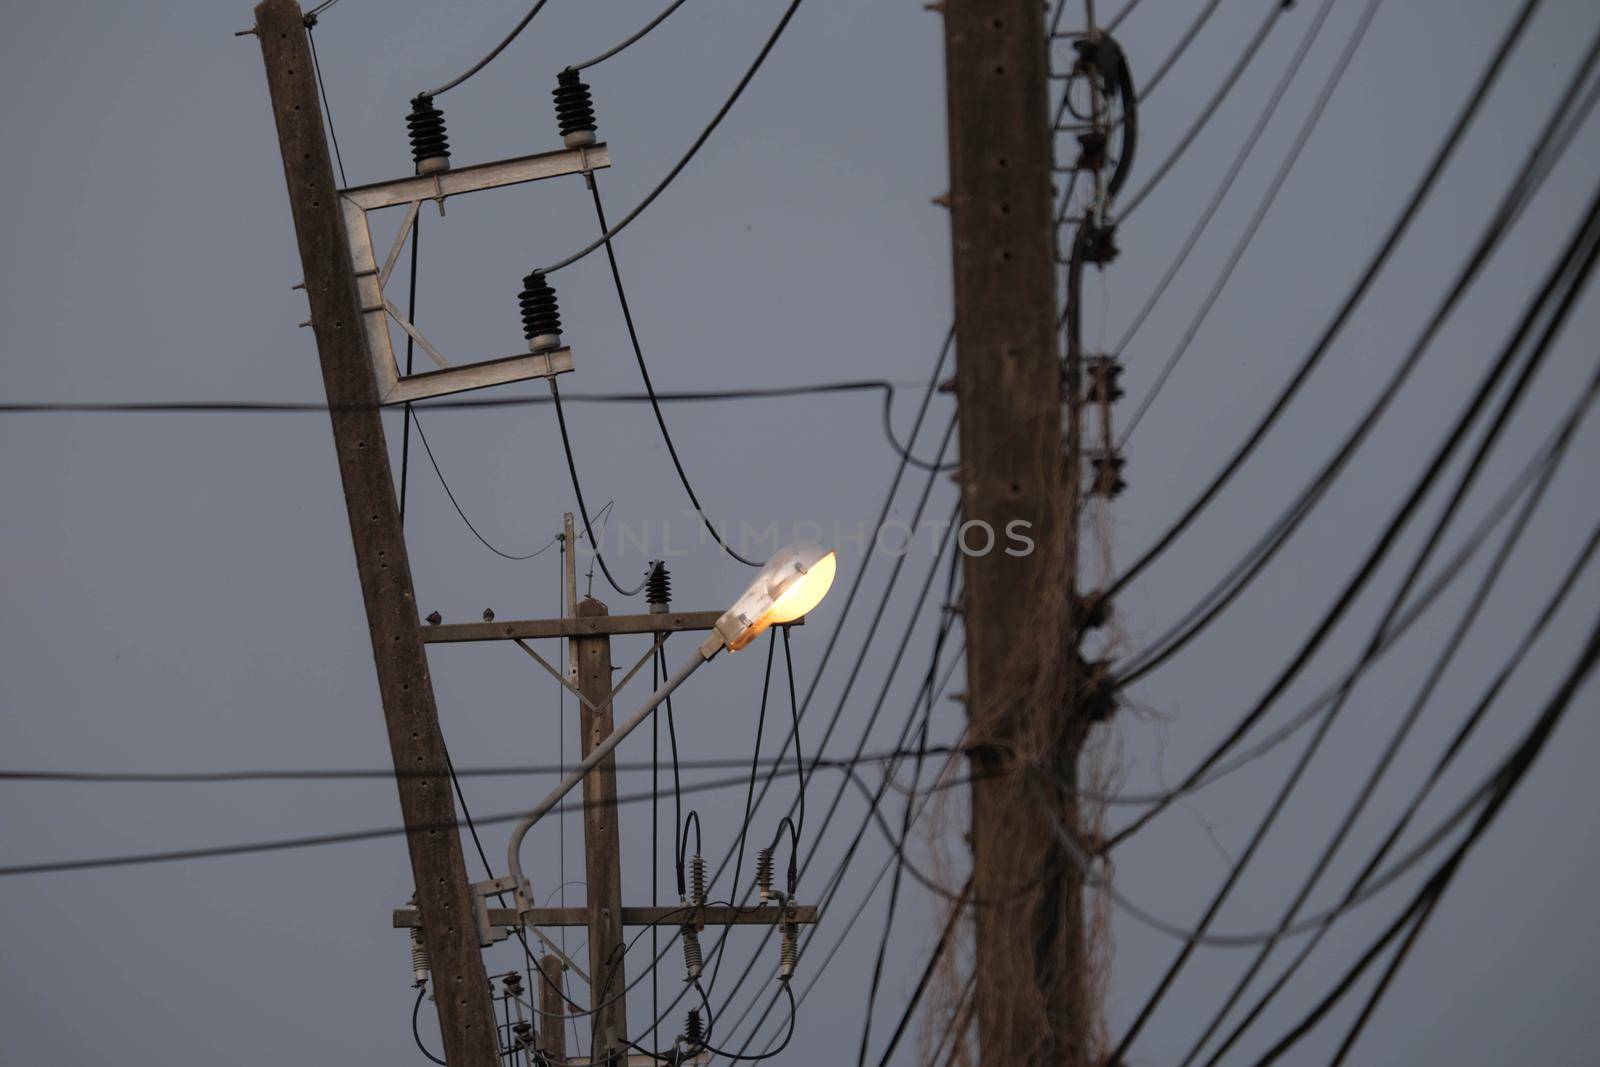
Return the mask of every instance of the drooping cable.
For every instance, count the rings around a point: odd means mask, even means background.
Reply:
[[[1422,177],[1362,273],[1315,344],[1266,413],[1220,471],[1174,523],[1132,565],[1112,582],[1104,595],[1113,596],[1147,568],[1195,521],[1269,432],[1316,367],[1371,286],[1419,212],[1497,79],[1541,0],[1525,0]]]
[[[1382,0],[1371,0],[1367,5],[1300,130],[1225,263],[1185,332],[1130,417],[1117,445],[1123,447],[1189,348],[1276,200],[1278,194],[1314,131],[1375,16]],[[1324,3],[1279,86],[1280,90],[1286,89],[1332,5]]]
[[[1282,4],[1274,0],[1269,12],[1207,104],[1151,176],[1128,200],[1118,211],[1118,219],[1127,219],[1169,173],[1217,112],[1255,57],[1285,8]]]
[[[551,274],[572,264],[592,253],[620,232],[653,203],[690,162],[736,103],[782,35],[802,0],[790,0],[778,24],[732,92],[686,152],[651,191],[617,223],[604,232],[601,237],[568,256],[542,269],[543,274]]]
[[[703,525],[721,549],[732,558],[750,567],[760,567],[763,563],[745,557],[729,545],[701,504],[688,478],[655,393],[621,277],[614,248],[609,236],[603,236],[603,241],[615,290],[643,383],[662,438],[681,484]],[[602,236],[607,232],[606,218],[596,178],[590,173],[588,183]]]
[[[625,597],[635,596],[644,589],[649,576],[642,577],[639,583],[631,589],[626,589],[619,585],[606,563],[598,541],[595,536],[583,495],[561,402],[559,388],[555,378],[551,377],[548,382],[557,417],[559,430],[572,488],[594,557],[608,583],[619,594]]]
[[[667,6],[637,31],[609,49],[592,58],[570,65],[567,70],[580,71],[599,64],[623,51],[647,35],[682,5],[686,0],[672,0]]]
[[[1600,247],[1600,190],[1596,192],[1588,217],[1542,292],[1538,296],[1494,368],[1444,444],[1436,452],[1427,472],[1413,489],[1401,511],[1407,518],[1449,459],[1467,426],[1504,372],[1540,310],[1562,276],[1572,273],[1567,291],[1525,365],[1525,374],[1531,374],[1549,347],[1592,270]],[[1234,862],[1226,879],[1208,906],[1198,926],[1204,931],[1222,906],[1281,811],[1334,719],[1325,718],[1260,822],[1247,847]],[[1193,942],[1184,946],[1119,1043],[1111,1062],[1120,1062],[1193,952]],[[1460,481],[1467,486],[1506,423],[1498,419],[1485,434],[1480,450]],[[1453,514],[1448,510],[1438,520],[1423,549],[1423,557],[1432,550]],[[1358,576],[1369,575],[1383,557],[1377,550],[1370,552]],[[1396,516],[1380,541],[1393,539],[1403,524],[1402,514]],[[1127,828],[1108,840],[1108,848],[1131,832]],[[1514,390],[1507,400],[1507,413],[1514,406],[1519,394]],[[1385,626],[1397,610],[1397,600],[1384,615]],[[1341,599],[1348,598],[1353,589],[1349,585]],[[1296,655],[1297,666],[1307,657]],[[1329,628],[1325,625],[1318,630],[1323,635]]]
[[[509,34],[486,55],[458,76],[433,89],[426,91],[420,95],[431,97],[439,95],[461,84],[479,72],[505,50],[523,31],[544,6],[547,0],[536,0],[530,10],[516,25]]]

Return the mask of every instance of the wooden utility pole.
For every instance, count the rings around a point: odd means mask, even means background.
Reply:
[[[976,1011],[981,1063],[988,1067],[1088,1064],[1089,1014],[1083,993],[1082,881],[1075,866],[1064,860],[1053,818],[1072,828],[1076,818],[1059,784],[1074,781],[1081,732],[1075,729],[1075,643],[1070,638],[1076,562],[1076,523],[1067,488],[1076,483],[1076,449],[1063,462],[1062,369],[1057,345],[1051,119],[1048,109],[1048,43],[1040,0],[945,0],[947,97],[963,523],[982,523],[963,536],[969,715],[974,776],[971,835],[976,928]],[[1008,524],[1021,521],[1034,548],[1018,556],[1006,552]],[[1042,787],[1038,766],[1051,772]]]
[[[443,774],[415,774],[415,770],[446,767],[445,750],[419,628],[419,620],[379,408],[372,363],[362,327],[362,312],[339,205],[302,13],[295,0],[266,0],[256,8],[256,33],[262,49],[331,421],[394,766],[409,849],[424,943],[430,953],[435,995],[446,1060],[454,1067],[495,1067],[499,1062],[496,1022],[469,895],[449,779]]]
[[[540,1013],[536,1027],[541,1051],[554,1063],[561,1063],[567,1059],[565,1028],[566,1006],[563,994],[565,974],[561,961],[551,953],[539,957],[538,966],[543,976],[540,986]]]
[[[584,826],[588,920],[588,953],[593,1003],[598,1008],[593,1017],[592,1062],[604,1063],[607,1051],[627,1056],[626,978],[623,954],[622,897],[615,758],[609,755],[583,780]],[[577,674],[582,758],[614,730],[611,646],[609,635],[573,637]],[[607,606],[590,596],[577,604],[573,615],[580,619],[608,616]]]

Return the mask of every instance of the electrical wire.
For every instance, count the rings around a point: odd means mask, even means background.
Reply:
[[[1274,1063],[1329,1012],[1370,965],[1380,951],[1410,922],[1424,918],[1448,887],[1469,852],[1496,819],[1508,799],[1526,775],[1600,658],[1600,620],[1587,637],[1586,645],[1516,749],[1501,764],[1494,778],[1495,788],[1469,832],[1416,895],[1411,905],[1346,973],[1330,992],[1256,1062],[1258,1067]],[[1394,962],[1395,968],[1405,957],[1401,955]]]
[[[426,986],[421,986],[418,991],[418,995],[414,1004],[412,1015],[412,1032],[418,1050],[431,1061],[444,1067],[448,1067],[446,1061],[435,1056],[424,1045],[420,1036],[419,1027],[419,1015],[421,1003],[426,994]]]
[[[205,859],[374,840],[405,835],[409,829],[402,825],[214,846],[112,855],[81,859],[0,866],[0,877],[5,877]],[[741,775],[686,784],[682,790],[687,794],[734,788],[745,784],[746,777]],[[518,821],[526,812],[519,810],[476,819],[478,826]],[[651,795],[647,791],[617,797],[617,805],[648,802]],[[415,830],[459,830],[465,823],[454,821],[449,823],[419,826]],[[586,810],[588,805],[582,800],[558,806],[551,814]],[[787,777],[794,772],[785,766],[775,766],[770,773],[775,777]],[[819,764],[809,769],[841,769],[828,764]]]
[[[1371,0],[1365,8],[1347,44],[1283,161],[1186,331],[1134,411],[1120,437],[1118,447],[1123,448],[1190,346],[1234,272],[1319,122],[1334,92],[1340,83],[1381,4],[1381,0]],[[1291,65],[1279,87],[1286,89],[1331,5],[1325,2],[1303,43],[1303,48]]]
[[[433,89],[426,91],[420,95],[431,97],[440,95],[461,84],[480,71],[505,50],[522,32],[545,5],[548,0],[536,0],[532,7],[507,36],[486,55],[458,76]]]
[[[820,662],[799,709],[799,717],[804,717],[851,613],[873,558],[868,554],[854,573],[850,587],[825,645]],[[908,447],[915,445],[935,389],[948,348],[948,338],[926,382],[913,424]],[[884,528],[909,462],[909,453],[903,452],[885,493],[874,527],[874,537]],[[879,601],[871,626],[875,630],[898,580],[901,564],[897,561]],[[833,722],[837,721],[865,654],[865,647],[858,650],[857,662],[833,715]],[[754,809],[760,808],[777,776],[769,772],[755,800]],[[722,931],[712,949],[713,958],[719,959],[727,945],[727,931]],[[713,880],[719,878],[735,855],[731,846],[717,867]],[[670,1014],[686,994],[687,989],[675,996],[664,1011]],[[923,491],[923,499],[932,488],[934,476],[931,472]],[[787,757],[789,738],[780,752],[780,759]],[[753,963],[744,972],[749,973]]]
[[[621,277],[613,245],[607,234],[607,223],[598,184],[592,173],[587,178],[616,293],[642,380],[664,443],[685,492],[706,529],[726,554],[747,566],[760,567],[763,563],[745,557],[728,545],[701,504],[687,476],[656,396]]]
[[[1325,2],[1314,17],[1294,54],[1214,194],[1197,219],[1179,250],[1112,350],[1119,358],[1166,292],[1216,214],[1280,105],[1301,67],[1331,8],[1331,2]],[[1117,447],[1125,447],[1131,431],[1125,429]]]
[[[1561,264],[1523,321],[1495,369],[1503,372],[1531,324],[1531,318],[1553,291],[1556,279],[1570,270],[1581,255],[1582,260],[1561,303],[1524,367],[1524,375],[1531,375],[1562,324],[1595,263],[1596,254],[1600,252],[1600,189],[1596,193],[1585,225],[1570,244]],[[1217,914],[1283,808],[1334,719],[1331,714],[1324,719],[1265,814],[1247,846],[1233,864],[1228,875],[1204,913],[1198,928],[1205,930]],[[1192,954],[1194,943],[1186,944],[1128,1028],[1111,1060],[1120,1063],[1163,997]],[[1428,472],[1413,490],[1402,510],[1407,516],[1445,464],[1469,422],[1498,379],[1491,375],[1430,465]],[[1468,486],[1480,463],[1505,425],[1501,418],[1486,433],[1479,452],[1462,476],[1461,485]],[[1449,508],[1439,519],[1423,550],[1423,557],[1430,551],[1453,514]],[[1383,556],[1376,551],[1370,552],[1359,576],[1369,575]],[[1503,410],[1509,414],[1521,393],[1514,387]],[[1107,848],[1126,837],[1130,830],[1123,830],[1108,840]],[[1401,527],[1392,521],[1384,538],[1390,541]],[[1394,615],[1394,602],[1384,616],[1384,625]],[[1308,657],[1296,655],[1296,669]],[[1340,600],[1347,600],[1351,591],[1349,586]],[[1319,627],[1319,634],[1326,634],[1327,626]]]
[[[446,495],[456,512],[473,535],[483,546],[496,555],[511,561],[523,561],[536,558],[558,543],[562,536],[559,532],[537,549],[525,554],[510,553],[496,546],[486,538],[468,516],[458,501],[442,471],[413,409],[409,414],[416,427],[418,437]]]
[[[0,402],[0,414],[162,414],[227,413],[250,414],[367,412],[375,408],[370,404],[330,404],[322,402],[260,401],[144,401],[68,402]],[[858,380],[777,387],[715,390],[656,391],[656,402],[719,402],[867,392],[885,392],[891,400],[899,385],[883,380]],[[553,404],[549,396],[513,396],[440,399],[414,405],[419,410],[458,410],[512,408]],[[565,403],[650,403],[651,395],[647,393],[570,393],[563,398]]]
[[[1142,102],[1157,86],[1200,34],[1220,4],[1220,0],[1209,0],[1182,35],[1174,48],[1145,82],[1139,98]],[[1283,5],[1282,0],[1271,0],[1274,8],[1281,11]]]
[[[1133,194],[1118,214],[1119,220],[1126,220],[1169,173],[1217,112],[1253,60],[1285,9],[1285,5],[1277,0],[1272,0],[1271,9],[1211,98],[1168,155],[1139,190]]]
[[[1423,803],[1470,738],[1509,680],[1513,676],[1575,587],[1600,545],[1600,525],[1597,525],[1536,618],[1468,714],[1423,784],[1413,795],[1402,814],[1345,893],[1342,902],[1351,900],[1365,890],[1373,875],[1410,825]],[[1320,941],[1325,931],[1318,930],[1301,948],[1296,957],[1256,1002],[1207,1062],[1214,1067],[1254,1022],[1298,970]],[[1196,1043],[1196,1051],[1209,1039],[1225,1016],[1224,1010]],[[1238,996],[1231,996],[1224,1009],[1231,1009]]]
[[[600,545],[594,534],[578,475],[556,380],[552,377],[548,381],[551,396],[554,402],[563,449],[573,491],[595,559],[607,581],[618,594],[627,597],[635,596],[643,589],[648,579],[648,574],[641,578],[638,584],[631,589],[624,589],[613,576],[600,549]]]
[[[1327,351],[1413,222],[1504,67],[1515,44],[1519,40],[1540,0],[1525,0],[1425,172],[1356,283],[1283,390],[1235,453],[1176,521],[1129,568],[1111,582],[1104,595],[1113,596],[1153,563],[1199,516],[1268,433]]]
[[[663,10],[632,35],[597,56],[569,66],[567,70],[580,71],[596,65],[618,54],[638,41],[648,34],[681,6],[686,0],[673,0]]]
[[[624,229],[648,207],[685,168],[732,108],[755,75],[785,30],[802,0],[790,0],[777,26],[761,48],[752,64],[708,124],[696,138],[687,151],[654,188],[616,224],[604,232],[602,236],[574,253],[542,269],[542,273],[549,275],[574,263],[592,253]]]

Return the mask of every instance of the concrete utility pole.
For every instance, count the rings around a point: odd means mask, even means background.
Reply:
[[[609,755],[583,781],[584,823],[587,899],[589,920],[588,955],[594,1006],[599,1006],[593,1017],[593,1062],[604,1062],[603,1051],[627,1055],[626,976],[623,955],[622,896],[615,757]],[[587,757],[595,745],[610,735],[614,729],[611,646],[609,635],[572,637],[577,672],[582,757]],[[606,605],[588,596],[576,605],[572,615],[580,619],[608,616]]]
[[[447,765],[433,691],[419,631],[419,619],[379,409],[379,399],[324,128],[303,15],[295,0],[266,0],[256,8],[256,34],[261,44],[331,420],[410,854],[423,939],[429,953],[446,1060],[454,1067],[497,1067],[499,1052],[491,989],[484,968],[459,839],[450,783],[446,774],[416,774],[417,769],[439,771]]]
[[[987,523],[995,538],[993,550],[980,555],[986,535],[975,531],[965,539],[965,613],[970,742],[974,744],[971,835],[976,926],[976,1013],[981,1063],[989,1067],[1088,1064],[1090,1019],[1083,991],[1082,881],[1055,836],[1053,818],[1074,827],[1075,813],[1058,783],[1075,781],[1078,756],[1076,643],[1072,636],[1077,544],[1068,486],[1076,486],[1077,448],[1062,438],[1063,371],[1057,345],[1051,119],[1048,108],[1048,44],[1040,0],[945,0],[948,127],[963,521]],[[1005,552],[1007,524],[1021,520],[1036,548],[1023,556]]]

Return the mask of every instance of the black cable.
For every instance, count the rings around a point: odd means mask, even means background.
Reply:
[[[1592,529],[1587,542],[1570,566],[1530,628],[1525,633],[1466,717],[1420,788],[1416,791],[1383,841],[1345,892],[1340,905],[1348,903],[1364,891],[1381,865],[1409,827],[1414,817],[1495,702],[1504,687],[1519,668],[1549,624],[1557,615],[1600,546],[1600,524]],[[1309,938],[1295,958],[1273,982],[1207,1061],[1209,1067],[1215,1067],[1290,980],[1321,940],[1326,930],[1318,930]]]
[[[894,921],[898,908],[905,863],[903,855],[904,844],[908,840],[914,815],[914,797],[907,797],[899,833],[901,848],[897,850],[889,896],[869,987],[857,1063],[858,1067],[865,1067],[870,1041],[873,1018]],[[959,905],[953,909],[933,958],[885,1053],[885,1060],[898,1042],[905,1026],[948,941],[961,909]],[[918,752],[913,767],[912,782],[920,781],[928,738],[932,707],[930,698],[918,734]],[[923,688],[932,697],[932,682],[950,627],[944,624],[938,631]],[[952,553],[945,589],[945,605],[951,604],[961,552]],[[970,881],[963,893],[970,892]]]
[[[426,986],[421,986],[418,991],[418,995],[413,1007],[412,1018],[412,1032],[418,1050],[431,1061],[444,1067],[448,1067],[445,1060],[435,1056],[427,1049],[421,1040],[418,1023],[421,1003],[426,994]]]
[[[670,693],[665,703],[665,709],[672,761],[672,774],[674,809],[674,847],[676,879],[680,897],[685,895],[686,886],[682,844],[687,825],[683,814],[682,799],[683,792],[680,775],[680,760],[674,713]],[[669,676],[670,672],[665,657],[664,640],[662,646],[657,648],[653,672],[663,679]]]
[[[886,1067],[904,1035],[924,994],[929,987],[939,964],[952,941],[954,933],[963,910],[959,904],[950,907],[950,914],[926,966],[905,1007],[889,1041],[878,1063],[878,1067]]]
[[[1448,309],[1448,304],[1461,296],[1468,281],[1488,252],[1492,239],[1497,241],[1503,229],[1502,223],[1511,219],[1520,208],[1515,197],[1519,189],[1527,187],[1528,171],[1525,167],[1524,174],[1518,178],[1474,254],[1473,260],[1463,271],[1444,306],[1424,331],[1417,346],[1413,347],[1406,361],[1363,423],[1349,438],[1319,479],[1334,473],[1354,448],[1398,386],[1399,376],[1409,372],[1409,364],[1421,355],[1422,346],[1443,321],[1443,312]],[[1208,758],[1208,765],[1239,740],[1281,690],[1286,679],[1291,679],[1347,608],[1387,549],[1380,539],[1363,568],[1346,588],[1339,604],[1327,615],[1302,650],[1303,655],[1297,659],[1297,665],[1280,677],[1273,688],[1222,745],[1215,749]],[[1504,369],[1505,364],[1531,329],[1540,310],[1551,297],[1560,282],[1564,268],[1558,267],[1547,279],[1537,298],[1530,302],[1519,326],[1502,351],[1495,373],[1490,381],[1480,385],[1474,404],[1479,407],[1487,398],[1486,390]],[[1177,637],[1172,637],[1173,630],[1157,642],[1158,653],[1143,657],[1123,672],[1123,680],[1133,678],[1156,666],[1190,639],[1237,594],[1242,585],[1238,585]],[[1238,581],[1247,581],[1257,573],[1304,514],[1303,508],[1322,492],[1314,485],[1279,522],[1281,532],[1268,534],[1264,552],[1259,544],[1257,551],[1263,553]],[[1582,231],[1572,239],[1562,261],[1569,264],[1579,255],[1583,236]],[[1165,805],[1158,805],[1117,836],[1112,843],[1134,831]],[[1398,512],[1383,539],[1391,542],[1406,518]],[[1199,773],[1205,772],[1203,767],[1187,776],[1179,791],[1188,789]],[[1430,483],[1439,472],[1437,455],[1434,466],[1425,480]],[[1402,513],[1414,508],[1421,499],[1414,495]],[[1456,437],[1464,430],[1465,424],[1458,421]]]
[[[1326,1],[1312,20],[1292,57],[1221,182],[1158,282],[1112,349],[1120,357],[1168,289],[1224,201],[1296,77],[1331,8],[1331,0]],[[1132,430],[1124,429],[1118,447],[1124,447]]]
[[[157,772],[0,769],[0,781],[43,781],[136,784],[178,784],[281,780],[286,781],[365,779],[388,781],[406,777],[431,777],[449,773],[444,767],[437,768],[307,769],[270,769],[223,771]],[[560,764],[529,764],[454,768],[460,777],[497,777],[539,774],[565,774],[566,767]],[[740,757],[682,760],[682,766],[692,769],[730,769],[747,767],[751,761]],[[913,754],[911,750],[863,755],[857,763],[881,763]],[[614,765],[617,772],[641,772],[654,769],[655,764],[647,761],[619,761]],[[812,766],[830,769],[844,765],[844,759],[819,755]],[[759,761],[761,766],[776,767],[788,761],[785,756],[764,758]],[[935,755],[944,750],[935,747],[929,751]]]
[[[777,636],[776,631],[769,634],[768,653],[763,680],[755,742],[753,748],[749,782],[743,817],[738,835],[737,858],[733,868],[736,891],[739,874],[743,869],[743,859],[747,833],[751,817],[751,805],[753,800],[767,707],[772,665]],[[711,980],[714,985],[716,974],[715,970]]]
[[[868,555],[856,571],[823,651],[821,660],[808,688],[807,695],[800,707],[800,718],[804,715],[836,647],[865,578],[872,557]],[[911,432],[909,445],[915,444],[932,398],[948,348],[942,347],[937,361],[927,381]],[[909,461],[909,453],[902,453],[900,462],[891,479],[874,526],[874,537],[884,527]],[[875,630],[896,584],[902,563],[897,559],[870,625]],[[836,723],[865,655],[865,646],[858,650],[857,661],[833,714]],[[769,772],[755,801],[754,808],[759,809],[777,776]],[[727,943],[727,931],[722,931],[711,952],[719,959]],[[735,855],[731,846],[717,868],[714,878],[719,878]],[[934,482],[934,475],[930,473],[923,491],[924,502]],[[687,991],[678,994],[665,1010],[671,1013]],[[788,744],[787,740],[780,752],[780,759],[787,756]],[[745,970],[747,976],[753,965],[753,961]],[[917,513],[920,522],[921,507],[919,503]]]
[[[624,229],[648,207],[686,167],[734,105],[759,69],[785,30],[802,0],[790,0],[777,26],[761,48],[752,64],[710,121],[680,159],[654,188],[614,226],[605,231],[601,237],[572,254],[542,269],[542,273],[549,275],[587,256]]]
[[[901,664],[912,633],[945,551],[949,546],[959,508],[958,504],[945,528],[945,533],[909,617],[912,621],[902,636],[885,676],[883,685],[862,729],[858,748],[865,744],[881,712],[884,701]],[[869,795],[869,811],[854,836],[832,878],[819,907],[825,912],[842,883],[843,875],[853,860],[887,788],[893,769],[892,764],[885,775],[884,783]],[[825,813],[821,829],[817,831],[814,838],[818,843],[809,852],[801,869],[802,876],[820,852],[820,844],[838,809],[849,783],[841,782]],[[920,702],[920,694],[900,731],[900,742],[902,747],[915,724],[917,707]],[[838,717],[837,712],[819,744],[819,748],[825,746]],[[815,932],[808,932],[806,940],[801,949],[802,954]],[[941,455],[949,440],[949,430],[941,447]],[[845,694],[840,698],[839,710],[843,707],[845,697],[848,693],[848,687]],[[879,628],[876,617],[871,627],[873,633]],[[766,1016],[765,1012],[756,1024],[758,1030]],[[763,938],[763,944],[770,939],[771,930]],[[746,976],[754,965],[753,959],[745,972]],[[885,828],[889,838],[893,841],[893,833]],[[920,522],[921,507],[919,503],[917,522]],[[853,682],[855,674],[854,669],[850,677]],[[855,668],[860,666],[859,656]],[[896,564],[903,562],[903,555]]]
[[[1488,599],[1504,567],[1559,467],[1554,461],[1545,468],[1524,507],[1480,581],[1477,588],[1416,695],[1399,722],[1391,740],[1376,766],[1372,769],[1344,819],[1286,911],[1281,926],[1289,925],[1314,889],[1375,790]],[[1192,1062],[1262,967],[1276,942],[1263,947],[1183,1061],[1182,1067]],[[1574,74],[1552,121],[1562,119],[1600,53],[1600,33],[1593,38],[1587,57]],[[1485,455],[1490,439],[1488,434],[1438,521],[1444,524],[1458,510]],[[1600,380],[1597,376],[1586,394],[1580,397],[1565,421],[1558,459],[1581,417],[1592,405]],[[1529,362],[1504,399],[1495,426],[1507,419],[1531,379],[1535,364]],[[1417,558],[1393,598],[1391,608],[1401,603],[1426,562],[1426,551]],[[1346,684],[1329,715],[1336,715],[1355,686]],[[1382,625],[1373,634],[1365,657],[1386,637]]]
[[[1541,0],[1524,0],[1523,4],[1426,171],[1355,285],[1312,349],[1268,411],[1228,462],[1172,526],[1123,573],[1111,583],[1105,595],[1114,595],[1148,567],[1191,525],[1259,444],[1322,359],[1421,208],[1503,68]]]
[[[580,71],[598,64],[618,54],[648,34],[681,6],[686,0],[672,0],[671,3],[636,32],[604,52],[592,58],[569,66],[567,70]]]
[[[1569,94],[1552,113],[1541,137],[1511,184],[1450,287],[1365,415],[1310,483],[1245,556],[1190,610],[1121,671],[1123,682],[1132,681],[1154,669],[1190,641],[1227,607],[1267,564],[1316,505],[1385,412],[1451,314],[1557,162],[1578,126],[1574,122],[1562,127],[1571,100]]]
[[[364,412],[374,410],[374,404],[329,404],[325,402],[255,401],[156,401],[46,402],[0,402],[0,414],[105,414],[153,414],[226,413],[249,414]],[[885,380],[859,380],[791,386],[724,390],[657,391],[657,402],[721,402],[863,392],[887,392],[891,398],[898,386]],[[552,404],[550,396],[456,397],[415,404],[419,410],[457,410],[511,408]],[[570,393],[563,398],[565,403],[649,403],[650,393]]]
[[[786,675],[791,713],[791,733],[794,743],[795,770],[797,781],[798,814],[795,826],[796,842],[802,838],[805,824],[807,780],[799,731],[799,709],[796,694],[790,636],[791,627],[785,624],[781,628],[785,658]]]
[[[1220,0],[1209,0],[1189,26],[1183,33],[1177,44],[1146,81],[1139,97],[1141,101],[1146,98],[1166,76],[1192,43],[1196,40],[1220,4]],[[1281,11],[1283,5],[1282,0],[1270,0],[1274,8]]]
[[[1559,276],[1567,273],[1580,255],[1583,259],[1563,299],[1523,369],[1526,376],[1540,363],[1593,267],[1600,244],[1594,237],[1600,224],[1600,190],[1596,192],[1585,223],[1504,352],[1494,370],[1456,426],[1401,509],[1405,517],[1419,503],[1497,381],[1531,325],[1532,316],[1544,305]],[[1221,907],[1278,816],[1333,721],[1332,715],[1325,718],[1263,817],[1248,846],[1232,864],[1229,874],[1201,918],[1198,928],[1204,932]],[[1120,1062],[1193,952],[1195,942],[1186,944],[1135,1018],[1112,1057],[1112,1062]],[[1462,477],[1461,485],[1468,485],[1506,423],[1501,418],[1486,432],[1479,452]],[[1427,540],[1422,557],[1431,551],[1453,514],[1447,508]],[[1367,558],[1358,576],[1364,580],[1384,557],[1375,549]],[[1106,843],[1109,849],[1146,819],[1143,815],[1133,826],[1116,834]],[[1384,540],[1392,540],[1404,523],[1399,514],[1386,531]],[[1506,413],[1514,406],[1519,394],[1515,388],[1507,400]],[[1392,602],[1384,617],[1384,626],[1392,618],[1397,604]],[[1347,588],[1340,600],[1347,602],[1359,585]],[[1309,656],[1296,655],[1295,670]],[[1325,635],[1329,627],[1319,626],[1318,635]]]
[[[1217,90],[1172,150],[1151,176],[1130,199],[1118,214],[1119,219],[1126,219],[1168,174],[1220,108],[1256,55],[1284,9],[1284,5],[1274,0],[1271,9]]]
[[[572,487],[583,523],[597,562],[607,581],[618,594],[627,597],[637,595],[644,587],[648,578],[647,574],[633,589],[625,589],[617,583],[605,561],[599,543],[594,534],[582,492],[560,398],[559,388],[554,377],[548,379],[550,392],[553,399],[564,453]]]
[[[349,187],[336,134],[328,96],[324,83],[314,37],[314,30],[317,14],[336,0],[329,0],[329,2],[305,14],[305,22],[309,47],[313,63],[315,77],[327,120],[329,135],[339,173],[341,186]]]
[[[1501,764],[1496,774],[1497,785],[1468,834],[1416,895],[1411,905],[1346,973],[1340,983],[1257,1061],[1257,1067],[1263,1067],[1276,1061],[1332,1009],[1388,943],[1409,923],[1424,917],[1431,905],[1446,891],[1468,853],[1495,820],[1517,786],[1524,779],[1600,657],[1600,620],[1587,637],[1586,645],[1516,749]],[[1396,965],[1404,959],[1397,956]]]
[[[1296,137],[1238,240],[1184,334],[1134,411],[1122,433],[1117,446],[1123,447],[1187,351],[1238,266],[1315,129],[1334,92],[1342,80],[1382,1],[1370,0]],[[1325,2],[1280,87],[1286,89],[1331,5]]]
[[[405,825],[274,839],[237,844],[104,856],[81,859],[0,866],[0,877],[4,877],[204,859],[373,840],[404,835],[410,831]],[[686,784],[683,791],[687,794],[734,788],[745,783],[745,775]],[[518,821],[526,812],[519,810],[476,819],[477,825],[491,825]],[[617,805],[648,802],[649,792],[618,796]],[[556,815],[587,809],[587,802],[579,801],[572,804],[561,804],[551,813]],[[458,830],[465,824],[459,821],[411,828],[418,830]],[[774,767],[773,775],[786,777],[794,772],[783,767]],[[821,764],[822,769],[840,769],[842,765]]]
[[[459,85],[480,71],[516,39],[543,7],[548,0],[536,0],[532,7],[507,36],[485,56],[457,77],[436,88],[428,90],[420,95],[431,97],[439,95]]]
[[[538,549],[526,554],[515,554],[504,551],[486,539],[467,515],[454,494],[441,469],[414,411],[410,411],[410,417],[416,426],[418,437],[446,495],[456,512],[473,535],[483,546],[496,555],[511,561],[523,561],[536,558],[559,542],[562,536],[559,532]]]
[[[587,177],[615,288],[639,371],[662,437],[681,484],[706,529],[718,545],[732,558],[751,567],[760,567],[763,563],[745,557],[728,545],[702,506],[687,476],[657,399],[622,281],[613,245],[607,234],[607,223],[597,181],[592,173]]]

